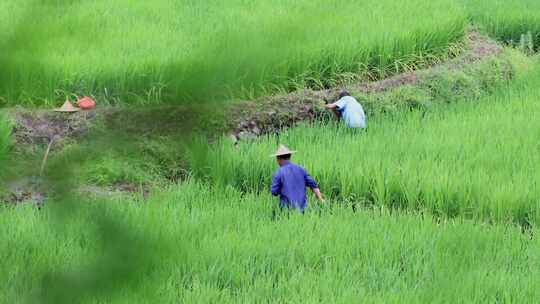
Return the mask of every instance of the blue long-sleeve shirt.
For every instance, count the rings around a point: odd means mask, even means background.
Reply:
[[[285,206],[298,209],[302,211],[306,208],[307,204],[306,187],[313,189],[318,188],[318,184],[316,182],[308,173],[305,169],[291,162],[287,162],[278,169],[274,175],[272,180],[271,191],[272,195],[276,196],[280,195],[280,206],[285,208]]]

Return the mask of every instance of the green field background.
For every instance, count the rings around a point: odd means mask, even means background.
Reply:
[[[181,103],[219,98],[243,98],[304,87],[325,87],[353,78],[376,78],[412,67],[433,57],[442,55],[446,47],[460,40],[468,23],[476,23],[501,39],[519,41],[521,35],[530,31],[538,43],[540,22],[536,12],[540,6],[536,1],[522,0],[509,4],[504,1],[469,1],[463,2],[443,0],[428,1],[410,0],[397,2],[393,1],[251,1],[242,0],[216,1],[161,0],[149,2],[135,1],[13,1],[0,2],[0,66],[0,102],[6,106],[20,103],[39,105],[56,103],[74,95],[93,95],[102,102],[117,103]]]

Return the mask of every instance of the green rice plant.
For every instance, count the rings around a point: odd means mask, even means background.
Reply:
[[[2,194],[5,189],[5,185],[4,180],[8,173],[9,169],[8,160],[9,149],[11,144],[12,122],[8,118],[6,114],[0,111],[0,205],[2,202]]]
[[[529,303],[538,298],[540,242],[511,225],[480,225],[461,219],[439,222],[430,217],[405,213],[392,214],[386,209],[355,212],[339,205],[325,206],[313,205],[304,215],[275,210],[277,203],[266,195],[243,194],[231,188],[212,188],[207,185],[190,182],[153,194],[145,205],[134,204],[127,198],[115,200],[80,201],[79,207],[65,215],[65,221],[58,222],[58,209],[51,204],[41,210],[29,208],[0,208],[0,226],[10,228],[0,235],[1,299],[7,303],[31,302],[48,303],[151,303],[155,302],[210,303],[354,303],[358,302],[381,303],[395,302],[418,303],[503,302]]]
[[[10,142],[12,130],[12,124],[8,119],[5,114],[1,113],[0,114],[0,167],[7,157],[8,151],[9,145],[10,147]]]
[[[319,87],[333,85],[345,75],[356,74],[381,77],[390,72],[394,73],[428,55],[444,54],[446,46],[458,42],[463,36],[467,17],[461,5],[445,0],[426,1],[412,0],[397,3],[391,0],[377,1],[289,1],[283,0],[273,1],[239,0],[215,1],[160,0],[147,3],[132,0],[110,1],[99,0],[63,2],[21,1],[7,0],[0,3],[0,40],[2,51],[0,58],[0,96],[10,103],[50,104],[63,99],[65,94],[92,95],[103,101],[132,103],[204,101],[218,97],[243,97],[270,93],[277,89],[291,90],[301,86]]]
[[[533,0],[507,1],[500,0],[466,0],[462,2],[466,8],[473,22],[497,38],[510,43],[516,46],[523,42],[523,35],[527,36],[530,33],[527,46],[537,50],[540,45],[540,18],[538,11],[540,8],[540,2]]]
[[[0,99],[9,104],[25,103],[35,105],[49,104],[63,100],[65,95],[94,95],[102,102],[143,104],[166,102],[171,103],[202,102],[209,99],[232,98],[245,98],[306,87],[316,88],[334,86],[348,79],[375,78],[421,66],[424,61],[435,62],[453,53],[452,46],[462,38],[468,20],[498,39],[537,50],[540,43],[540,20],[536,13],[540,5],[534,0],[507,1],[496,0],[451,1],[447,0],[367,1],[280,1],[231,0],[215,2],[159,0],[148,3],[132,0],[110,1],[98,0],[63,2],[23,1],[7,0],[0,3],[0,46],[3,50],[0,56]]]
[[[225,142],[209,152],[206,166],[208,174],[217,184],[233,186],[244,191],[266,192],[276,164],[268,155],[282,142],[299,151],[296,160],[307,168],[321,184],[324,193],[341,199],[351,197],[360,198],[365,204],[428,211],[433,214],[451,217],[459,215],[498,221],[515,221],[525,225],[540,222],[539,203],[540,191],[539,185],[540,156],[539,152],[540,122],[537,118],[540,114],[538,87],[540,83],[540,74],[537,69],[512,85],[499,88],[495,94],[473,103],[467,100],[453,104],[372,117],[368,115],[368,131],[356,131],[333,125],[308,125],[263,138],[255,142],[246,142],[234,147]]]

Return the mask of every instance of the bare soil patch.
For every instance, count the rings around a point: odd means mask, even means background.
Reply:
[[[14,205],[24,203],[29,203],[34,204],[39,207],[45,202],[47,196],[44,188],[43,190],[43,180],[38,177],[26,177],[12,182],[7,184],[8,193],[0,196],[0,202],[3,202]]]
[[[79,192],[85,194],[96,196],[107,196],[120,194],[124,194],[141,195],[143,199],[147,199],[150,195],[151,189],[150,185],[146,183],[140,184],[133,183],[129,182],[120,182],[110,186],[84,185],[79,188]]]
[[[20,145],[47,145],[53,140],[55,143],[54,147],[59,147],[65,140],[78,138],[86,134],[93,124],[97,116],[95,111],[84,111],[72,113],[60,113],[43,110],[16,110],[14,115],[15,125],[13,132],[16,143]]]

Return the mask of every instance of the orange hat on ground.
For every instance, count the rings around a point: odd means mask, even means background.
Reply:
[[[77,103],[78,107],[84,110],[88,110],[93,109],[96,107],[96,102],[90,97],[85,96],[77,101]]]

